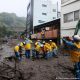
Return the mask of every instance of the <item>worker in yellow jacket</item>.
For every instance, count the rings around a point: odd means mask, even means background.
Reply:
[[[18,60],[21,60],[19,50],[19,44],[14,47],[14,51],[15,55]]]
[[[39,55],[41,51],[41,47],[43,47],[43,46],[40,41],[41,40],[37,40],[35,44],[36,56],[37,59],[39,59]]]
[[[76,80],[80,80],[80,36],[76,35],[73,37],[73,42],[69,41],[71,42],[68,41],[64,38],[62,39],[64,43],[68,46],[69,46],[70,50],[69,48],[70,51],[69,52],[71,57],[71,61],[74,62],[75,66],[74,64],[74,68],[76,77]]]
[[[58,48],[56,44],[56,43],[51,40],[49,40],[49,43],[52,49],[52,52],[53,56],[57,57],[57,52],[58,54],[57,50],[58,52]]]
[[[43,40],[44,47],[44,51],[43,56],[46,60],[48,58],[47,54],[52,51],[50,44],[44,41]]]
[[[27,40],[25,43],[24,47],[25,49],[25,54],[26,58],[30,58],[31,48],[33,47],[31,45],[32,41],[31,40]]]

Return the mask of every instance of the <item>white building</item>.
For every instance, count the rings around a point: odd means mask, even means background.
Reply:
[[[50,0],[30,0],[29,4],[27,8],[27,28],[28,32],[33,31],[33,27],[34,29],[36,25],[37,26],[41,24],[43,24],[50,21],[57,19],[57,11],[58,13],[57,8],[57,3],[53,4],[52,4]]]
[[[75,29],[78,21],[80,18],[80,0],[61,0],[61,34],[62,38],[64,36],[73,36],[74,34]],[[80,31],[79,29],[79,33],[80,35]]]

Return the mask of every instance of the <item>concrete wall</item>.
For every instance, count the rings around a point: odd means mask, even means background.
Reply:
[[[72,11],[80,10],[80,0],[79,1],[77,0],[69,0],[69,1],[63,4],[62,3],[61,10],[61,36],[73,36],[75,29],[76,25],[78,21],[73,21],[64,23],[64,19],[63,15],[67,13],[74,12]],[[79,17],[80,19],[80,14]],[[73,16],[74,16],[74,15],[73,14]]]

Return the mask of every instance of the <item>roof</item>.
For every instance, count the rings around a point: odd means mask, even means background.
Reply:
[[[60,27],[60,18],[55,20],[54,20],[40,25],[36,26],[34,26],[35,30],[37,28],[47,27],[55,25],[59,25]]]

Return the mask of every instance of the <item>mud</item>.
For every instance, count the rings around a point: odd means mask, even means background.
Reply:
[[[23,75],[25,79],[26,80],[61,80],[59,79],[64,80],[64,78],[68,78],[68,80],[72,80],[70,79],[75,77],[74,75],[73,64],[70,60],[70,59],[69,55],[66,56],[60,53],[58,53],[58,58],[51,58],[47,60],[43,59],[36,59],[33,61],[30,59],[26,59],[24,55],[22,58],[22,61],[17,63],[17,69],[23,70],[22,71]],[[13,54],[14,54],[13,51],[13,45],[15,44],[11,43],[13,44],[3,44],[3,50],[0,50],[0,56],[1,54],[0,61],[4,61],[3,59],[7,56],[9,56]],[[7,61],[8,64],[14,66],[14,62]]]
[[[46,60],[42,59],[31,61],[33,60],[23,59],[23,60],[20,64],[19,68],[20,67],[22,69],[23,69],[25,75],[25,79],[28,80],[53,80],[57,79],[62,78],[62,79],[63,80],[63,78],[74,78],[73,69],[73,64],[69,61],[67,60],[69,60],[68,57],[64,58],[63,60],[62,58],[62,56],[57,57],[59,58],[53,58]],[[65,59],[65,62],[64,60]]]

